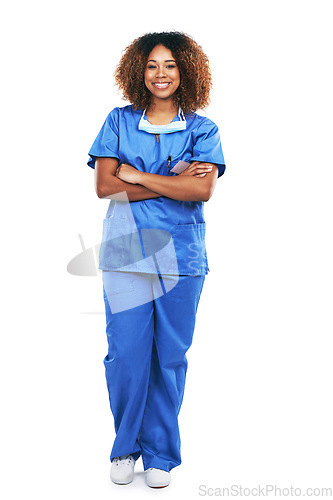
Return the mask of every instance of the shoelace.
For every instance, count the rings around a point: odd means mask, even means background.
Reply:
[[[127,455],[115,457],[112,461],[113,462],[118,466],[119,464],[119,462],[124,461],[126,460],[128,464],[130,464],[132,460],[132,456],[129,454]]]

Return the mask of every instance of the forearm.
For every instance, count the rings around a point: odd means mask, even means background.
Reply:
[[[142,172],[140,172],[139,181],[140,185],[141,185],[152,191],[158,192],[162,195],[180,201],[207,201],[211,195],[203,178],[192,176],[167,176]]]
[[[142,185],[138,184],[132,184],[122,180],[112,175],[111,174],[106,183],[105,181],[102,186],[99,186],[98,191],[96,187],[97,194],[99,198],[115,198],[117,194],[121,192],[126,191],[129,201],[138,201],[152,198],[156,198],[161,196],[161,194],[157,193]]]

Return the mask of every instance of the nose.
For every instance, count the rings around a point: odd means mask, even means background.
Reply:
[[[164,78],[166,77],[165,72],[163,67],[159,67],[157,71],[156,77],[157,76],[159,78]]]

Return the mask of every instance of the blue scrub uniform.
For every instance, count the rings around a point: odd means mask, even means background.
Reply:
[[[187,364],[186,353],[192,342],[196,313],[205,277],[209,270],[205,242],[204,201],[178,201],[164,196],[129,203],[125,194],[123,200],[111,199],[103,224],[103,235],[99,255],[99,267],[103,272],[103,288],[106,316],[106,330],[108,342],[108,353],[104,360],[111,410],[113,414],[116,435],[110,458],[131,453],[136,460],[141,454],[145,470],[152,467],[168,471],[181,463],[178,417],[183,397]],[[138,128],[143,111],[130,106],[112,109],[107,117],[89,152],[88,165],[94,169],[96,157],[113,157],[142,171],[162,175],[178,175],[170,171],[180,160],[188,162],[199,161],[214,163],[218,166],[218,178],[225,172],[225,166],[218,128],[211,120],[195,113],[186,117],[186,130],[160,135],[158,143],[154,135]]]

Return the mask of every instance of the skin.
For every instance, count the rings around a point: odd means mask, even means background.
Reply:
[[[126,190],[129,201],[136,201],[163,196],[182,201],[208,201],[212,195],[217,181],[218,169],[215,164],[200,162],[192,162],[188,168],[177,176],[167,176],[142,172],[138,170],[133,166],[123,163],[119,167],[117,158],[97,158],[95,168],[95,188],[99,198],[114,198],[116,194]],[[178,108],[173,102],[173,96],[180,84],[180,74],[175,60],[171,51],[162,45],[156,45],[149,55],[144,77],[146,86],[152,94],[151,104],[145,113],[150,123],[157,125],[169,124],[178,113]],[[166,83],[165,88],[158,85]]]

